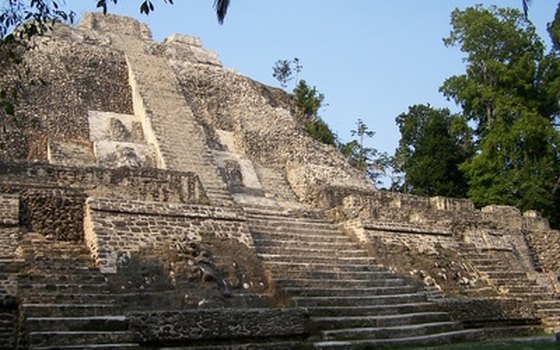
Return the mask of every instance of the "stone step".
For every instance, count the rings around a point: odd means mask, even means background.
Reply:
[[[504,279],[524,279],[528,279],[527,274],[527,273],[519,271],[491,271],[489,272],[485,272],[489,279],[499,279],[497,280]]]
[[[37,303],[35,304],[21,304],[21,309],[24,315],[28,317],[68,317],[91,316],[104,316],[118,313],[118,309],[115,305],[109,304],[41,304]]]
[[[262,222],[263,221],[269,222],[274,221],[276,222],[281,221],[295,221],[313,223],[318,223],[323,224],[325,223],[334,224],[324,219],[320,213],[315,213],[311,212],[305,217],[300,217],[294,216],[295,214],[288,212],[279,212],[265,211],[256,212],[252,210],[248,210],[244,205],[244,211],[248,219],[252,221]]]
[[[209,190],[207,188],[206,192],[207,196],[212,199],[218,199],[232,201],[233,199],[230,193],[224,190],[225,191],[219,190],[215,191]]]
[[[547,316],[542,318],[543,323],[548,326],[560,326],[560,315],[558,316]]]
[[[494,285],[499,286],[521,285],[532,286],[536,286],[539,284],[534,280],[528,279],[506,278],[492,278],[488,280]]]
[[[250,232],[255,234],[266,235],[280,235],[284,237],[288,236],[309,236],[317,238],[331,237],[345,237],[345,235],[335,230],[323,229],[306,229],[290,228],[275,226],[270,226],[266,227],[262,226],[255,226],[249,223]]]
[[[515,337],[515,338],[538,335],[543,333],[543,329],[542,325],[507,325],[509,326],[493,327],[484,327],[483,331],[486,338],[498,338]]]
[[[394,276],[393,272],[383,271],[378,266],[371,264],[356,264],[354,265],[350,262],[335,262],[331,263],[327,262],[300,262],[280,261],[266,260],[262,262],[266,268],[273,273],[275,277],[280,278],[284,277],[289,278],[303,277],[320,278],[317,276],[338,276],[338,278],[356,279],[363,278],[381,278]],[[357,277],[366,275],[365,277]]]
[[[439,310],[439,306],[435,303],[429,302],[418,302],[414,303],[391,304],[383,305],[371,305],[349,306],[309,306],[307,308],[311,316],[328,316],[332,317],[351,316],[356,316],[360,317],[367,316],[396,315],[400,314],[424,312],[434,312]]]
[[[266,262],[285,263],[318,264],[351,264],[357,266],[362,265],[366,265],[375,263],[376,259],[372,257],[335,256],[323,255],[310,255],[312,254],[300,255],[276,254],[262,253],[258,253],[257,255]]]
[[[385,270],[381,267],[374,264],[374,260],[370,263],[365,262],[359,263],[358,262],[354,263],[353,260],[346,260],[340,259],[331,261],[327,260],[323,261],[319,259],[314,260],[311,258],[307,261],[300,259],[294,259],[294,261],[282,260],[263,260],[263,264],[268,268],[272,270],[276,269],[302,271],[300,270],[317,271],[322,270],[334,272],[374,272],[385,273],[388,277],[395,274]]]
[[[71,345],[94,344],[104,344],[133,343],[135,338],[132,332],[126,331],[33,331],[28,333],[29,341],[30,345],[35,346],[50,346]]]
[[[454,331],[461,329],[461,324],[457,322],[447,321],[442,322],[438,322],[407,325],[403,325],[383,327],[369,327],[328,330],[320,331],[324,340],[338,340],[361,339],[368,338],[373,339],[402,338]]]
[[[258,204],[249,203],[243,204],[244,211],[248,217],[259,220],[294,220],[324,223],[332,223],[332,221],[326,219],[322,210],[317,210],[306,208],[296,201],[294,204],[299,207],[295,211],[293,207],[288,209],[280,206],[275,207],[267,206],[256,207]]]
[[[229,342],[226,344],[202,345],[198,346],[196,345],[192,345],[184,347],[158,347],[157,350],[297,350],[308,348],[300,341],[271,341],[266,343],[260,342],[251,342],[235,343]]]
[[[410,282],[404,279],[394,276],[388,277],[376,279],[302,279],[304,278],[296,279],[279,279],[275,280],[276,285],[282,288],[296,287],[305,288],[319,288],[330,287],[334,288],[345,287],[359,288],[366,287],[386,287],[410,285]]]
[[[496,271],[506,271],[508,267],[504,267],[500,265],[485,265],[479,266],[481,265],[475,265],[476,269],[479,271],[484,273]]]
[[[28,261],[35,263],[47,264],[45,263],[55,264],[57,263],[62,264],[77,261],[81,263],[92,264],[92,257],[88,254],[78,254],[71,252],[65,254],[59,253],[50,252],[40,253],[29,252],[27,253],[20,254],[22,258],[24,258]]]
[[[383,305],[398,304],[424,302],[427,301],[426,295],[423,293],[410,293],[412,294],[388,295],[364,296],[297,296],[292,298],[297,306],[305,307],[320,306],[360,306]]]
[[[353,328],[376,327],[392,327],[417,324],[444,322],[449,322],[450,320],[449,315],[445,312],[422,312],[418,313],[401,314],[393,315],[371,316],[346,316],[324,317],[310,317],[316,327],[322,330],[347,329]]]
[[[288,247],[282,246],[265,247],[258,245],[257,248],[257,253],[260,254],[281,255],[298,256],[302,255],[307,256],[309,255],[314,256],[324,256],[347,257],[368,257],[368,253],[363,249],[356,248],[352,249],[345,249],[319,248],[312,248],[297,246]]]
[[[251,228],[267,230],[267,229],[282,230],[292,230],[313,231],[338,232],[337,227],[332,222],[322,221],[312,221],[304,219],[300,220],[289,217],[283,218],[277,218],[272,217],[268,218],[250,218],[248,222]]]
[[[26,328],[30,331],[89,331],[93,330],[98,331],[124,331],[128,330],[129,324],[127,318],[124,316],[94,316],[90,317],[26,317]]]
[[[556,299],[554,300],[548,299],[544,300],[540,299],[542,300],[535,301],[535,306],[539,309],[560,309],[560,299]]]
[[[560,308],[555,308],[557,309],[538,309],[538,313],[542,316],[540,317],[556,317],[560,316]]]
[[[378,270],[373,266],[369,266],[369,269],[360,271],[349,268],[351,270],[343,270],[339,269],[335,270],[324,269],[317,269],[303,268],[299,266],[291,267],[288,265],[272,265],[267,267],[273,274],[273,278],[284,279],[292,278],[307,279],[340,279],[345,280],[360,279],[381,280],[387,278],[391,278],[396,276],[394,273],[386,271]]]
[[[143,347],[136,343],[116,343],[112,344],[108,343],[106,344],[91,344],[69,345],[57,345],[56,347],[48,346],[33,346],[29,348],[32,350],[52,350],[56,349],[65,350],[118,350],[122,349],[137,350],[147,350]]]
[[[55,293],[28,293],[21,296],[22,301],[29,304],[39,303],[76,304],[74,303],[93,304],[111,304],[117,301],[113,294],[103,294],[99,293],[95,294],[89,293],[63,293],[57,292]]]
[[[266,232],[257,232],[251,229],[250,230],[250,231],[255,240],[281,240],[288,241],[293,240],[303,242],[325,242],[338,243],[351,242],[354,244],[349,237],[343,235],[325,234],[324,235],[320,234],[304,233],[306,234],[298,233]]]
[[[502,285],[498,287],[499,291],[509,294],[519,294],[523,295],[528,294],[546,294],[549,292],[547,288],[542,286],[528,285]]]
[[[397,295],[413,293],[419,291],[416,286],[410,285],[406,286],[386,287],[372,287],[350,288],[303,288],[293,287],[283,288],[283,291],[291,295],[300,296],[362,296],[385,295]]]
[[[91,253],[88,248],[84,245],[68,246],[57,246],[50,244],[46,244],[30,246],[25,244],[21,244],[19,250],[21,255],[25,255],[41,257],[54,257],[58,256],[63,257],[70,257],[74,256],[79,257],[89,257]]]
[[[504,266],[500,259],[487,258],[489,259],[483,258],[471,258],[462,254],[461,255],[462,257],[466,259],[479,268],[482,267],[493,266],[500,267]]]
[[[59,273],[25,275],[20,276],[20,285],[45,284],[103,284],[107,283],[107,278],[97,272],[76,270],[69,274]]]
[[[27,264],[27,269],[24,268],[20,274],[22,276],[31,275],[38,276],[36,275],[47,276],[53,276],[60,275],[58,276],[71,275],[99,275],[100,273],[99,268],[85,264],[81,264],[80,262],[74,262],[74,266],[70,263],[60,264],[47,264],[35,263],[28,261]]]
[[[547,293],[509,293],[508,296],[525,299],[532,302],[536,302],[536,301],[549,299],[552,295],[553,294]]]
[[[483,330],[452,330],[454,331],[443,332],[432,334],[417,336],[408,336],[392,339],[369,339],[342,341],[324,341],[314,343],[314,348],[320,350],[341,350],[364,349],[392,348],[406,346],[421,346],[447,344],[460,341],[475,341],[481,339],[484,335]]]
[[[291,239],[290,240],[286,240],[275,237],[260,236],[254,238],[255,245],[258,247],[269,248],[278,248],[282,247],[287,249],[296,248],[320,249],[331,250],[338,250],[355,249],[359,247],[356,243],[347,238],[341,239],[338,241],[303,241]]]
[[[44,292],[63,293],[94,293],[99,294],[106,293],[110,293],[109,287],[105,283],[91,284],[60,283],[20,283],[19,287],[22,294],[31,293]]]

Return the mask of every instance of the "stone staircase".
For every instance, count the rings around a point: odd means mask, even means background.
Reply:
[[[224,181],[221,176],[207,142],[206,135],[202,126],[196,119],[181,90],[180,85],[168,64],[165,58],[156,56],[146,52],[146,42],[135,36],[111,35],[116,46],[124,51],[129,69],[129,79],[131,84],[135,114],[140,115],[143,122],[151,125],[151,130],[147,136],[147,140],[155,145],[164,168],[181,171],[192,171],[198,175],[212,204],[222,206],[233,206],[233,200]]]
[[[255,169],[262,184],[266,197],[276,200],[277,202],[290,203],[297,203],[297,199],[285,177],[282,174],[281,170],[263,166],[255,163]]]
[[[512,264],[508,263],[492,254],[490,251],[481,251],[470,245],[464,245],[462,255],[473,263],[474,267],[495,287],[499,295],[508,297],[524,299],[534,303],[536,309],[546,330],[551,332],[560,331],[560,296],[556,294],[550,289],[538,283],[536,279],[530,277],[526,272]]]
[[[315,331],[314,347],[318,349],[353,349],[357,347],[386,347],[415,344],[432,344],[478,338],[483,332],[476,330],[465,330],[460,323],[451,321],[448,314],[438,310],[437,305],[428,301],[425,291],[410,281],[395,274],[376,264],[366,251],[344,234],[339,232],[334,224],[324,219],[319,211],[287,212],[271,207],[245,206],[245,210],[258,253],[267,269],[271,271],[273,279],[281,292],[286,294],[296,305],[308,308]]]
[[[525,231],[525,238],[528,244],[532,259],[536,267],[537,271],[554,272],[560,271],[560,231],[554,230],[547,231]]]
[[[27,234],[21,245],[22,255],[28,263],[26,271],[20,275],[18,295],[20,303],[20,325],[26,336],[23,341],[31,349],[84,349],[88,348],[103,349],[112,349],[133,348],[137,346],[133,341],[133,334],[128,330],[129,326],[126,317],[121,314],[114,297],[109,291],[106,278],[92,265],[87,248],[82,243],[48,241],[36,234]]]

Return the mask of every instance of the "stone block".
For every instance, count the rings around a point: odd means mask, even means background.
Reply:
[[[0,225],[4,225],[13,226],[18,225],[19,219],[19,194],[10,194],[2,193],[0,196]]]
[[[137,334],[143,343],[157,342],[170,343],[177,343],[206,340],[230,340],[248,338],[266,338],[300,336],[309,334],[308,317],[307,310],[302,308],[289,308],[287,309],[226,309],[192,310],[161,312],[135,312],[130,315],[131,326]]]

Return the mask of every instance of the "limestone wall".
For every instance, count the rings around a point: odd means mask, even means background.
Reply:
[[[19,220],[19,196],[15,194],[8,194],[2,193],[0,196],[0,225],[4,225],[9,226],[17,225]]]
[[[227,310],[221,309],[168,312],[134,313],[130,315],[132,327],[144,343],[157,342],[174,343],[181,343],[205,340],[219,341],[252,338],[283,338],[307,336],[310,331],[307,310],[300,308],[291,308],[287,309],[265,309]]]
[[[117,271],[119,259],[143,248],[180,245],[193,241],[200,241],[209,235],[225,239],[232,239],[242,243],[247,247],[254,249],[254,244],[242,213],[234,208],[225,208],[180,204],[133,201],[120,201],[105,199],[88,198],[84,228],[86,242],[92,253],[93,257],[103,272],[112,273]]]
[[[83,214],[84,210],[85,194],[80,191],[66,188],[38,189],[28,188],[20,190],[21,200],[21,207],[22,211],[20,217],[21,225],[32,231],[36,232],[53,239],[65,241],[82,241]]]
[[[556,230],[529,230],[525,232],[525,236],[529,244],[533,251],[534,257],[539,267],[545,272],[560,272],[560,231]]]
[[[79,168],[36,163],[0,163],[0,187],[4,192],[15,193],[29,188],[42,189],[64,188],[83,192],[89,195],[104,196],[109,195],[114,198],[139,199],[152,201],[173,202],[193,202],[198,203],[206,201],[206,197],[198,178],[193,173],[166,171],[150,168],[135,169],[127,168],[110,169],[93,167]]]
[[[25,53],[25,74],[19,74],[21,87],[16,106],[16,118],[19,124],[8,132],[6,145],[0,152],[0,160],[28,159],[46,160],[46,147],[41,142],[44,136],[65,140],[87,141],[89,132],[87,117],[88,110],[98,110],[129,114],[132,114],[132,102],[124,54],[111,49],[66,26],[56,25],[54,31],[45,36],[35,38],[35,48]],[[12,73],[8,77],[13,78],[19,75]]]
[[[206,202],[206,197],[196,176],[190,173],[166,172],[155,169],[134,169],[124,168],[114,169],[65,167],[44,164],[26,163],[3,163],[0,167],[0,190],[14,195],[1,199],[0,205],[5,207],[3,222],[17,225],[18,223],[30,230],[34,231],[58,240],[79,241],[83,239],[83,227],[84,205],[87,195],[109,195],[115,198],[120,198],[179,203],[187,202],[202,203]],[[20,199],[16,204],[12,203],[18,195]],[[18,213],[14,219],[14,210]]]
[[[19,231],[18,227],[19,221],[19,210],[20,206],[18,194],[14,194],[0,193],[0,259],[10,261],[17,257],[17,249],[19,241]],[[3,286],[0,286],[0,290],[2,290]],[[0,273],[3,271],[0,268]]]
[[[236,151],[256,164],[268,166],[273,164],[289,182],[292,189],[300,198],[308,202],[310,194],[308,191],[311,185],[321,184],[322,186],[335,185],[360,188],[374,188],[361,173],[349,165],[341,154],[333,147],[322,144],[312,139],[304,130],[289,107],[289,98],[284,93],[284,102],[280,102],[268,93],[266,88],[255,82],[234,72],[214,66],[180,62],[169,56],[170,63],[180,83],[184,95],[195,115],[208,129],[223,130],[233,133]],[[273,192],[265,188],[265,192]]]
[[[19,195],[0,193],[0,335],[0,348],[5,349],[10,349],[15,348],[17,317],[18,319],[18,312],[16,299],[18,286],[17,280],[18,270],[17,248],[19,241],[19,230],[17,226],[19,219]]]

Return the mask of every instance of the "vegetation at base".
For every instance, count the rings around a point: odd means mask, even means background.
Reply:
[[[397,348],[401,350],[555,350],[559,348],[559,342],[554,341],[553,337],[549,336],[547,337],[533,337],[509,339],[497,339],[478,342],[466,343],[449,344],[437,346],[421,347],[409,347]]]

